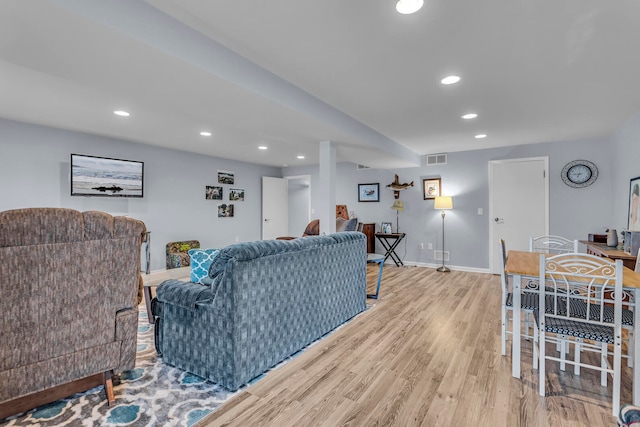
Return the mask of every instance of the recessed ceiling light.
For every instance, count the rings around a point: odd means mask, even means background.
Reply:
[[[466,119],[473,119],[477,117],[479,115],[475,113],[468,113],[463,115],[462,114],[461,118]]]
[[[452,75],[446,77],[441,80],[441,83],[446,85],[453,84],[454,84],[460,81],[460,77],[458,76]]]
[[[396,5],[396,9],[399,13],[404,14],[411,14],[416,12],[423,7],[423,0],[398,0]]]
[[[300,159],[305,159],[305,156],[303,155],[298,155],[297,158]]]
[[[121,110],[117,110],[113,112],[115,113],[114,114],[119,116],[126,117],[130,116],[130,113],[126,111]]]
[[[488,136],[485,134],[478,134],[474,136],[476,137],[474,138],[479,139],[485,138]]]
[[[258,146],[258,149],[262,150],[266,150],[269,148],[266,146]]]
[[[212,134],[212,133],[207,131],[204,131],[200,132],[200,135],[203,136],[211,136]]]

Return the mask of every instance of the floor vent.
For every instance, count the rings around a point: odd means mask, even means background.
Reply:
[[[448,154],[443,153],[439,154],[427,155],[426,164],[429,165],[438,165],[447,164],[447,155]]]

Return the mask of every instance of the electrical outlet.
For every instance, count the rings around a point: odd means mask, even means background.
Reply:
[[[432,243],[428,243],[428,248],[429,250],[433,250],[433,245]]]
[[[236,235],[235,240],[236,243],[240,241],[239,238],[239,236],[237,236]]]
[[[420,243],[419,245],[419,249],[422,250],[424,249],[424,243]]]
[[[483,215],[483,208],[478,208],[477,213],[479,215]]]

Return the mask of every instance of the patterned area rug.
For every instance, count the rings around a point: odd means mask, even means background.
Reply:
[[[108,407],[103,387],[98,387],[12,417],[0,421],[0,427],[19,426],[175,426],[192,426],[231,397],[265,377],[269,370],[235,392],[231,392],[213,383],[179,369],[165,364],[157,356],[154,346],[154,327],[148,323],[146,307],[142,304],[139,309],[138,343],[135,369],[121,374],[119,384],[114,386],[116,406]],[[306,347],[275,366],[270,371],[278,368],[313,346],[346,324],[342,324]],[[365,312],[376,305],[368,303]]]
[[[116,406],[108,407],[102,386],[89,390],[10,418],[0,422],[0,426],[154,426],[191,426],[215,409],[237,392],[231,392],[215,384],[181,370],[162,363],[155,352],[153,326],[148,323],[145,306],[141,304],[139,312],[138,343],[135,369],[123,373],[120,377],[120,384],[114,386]]]

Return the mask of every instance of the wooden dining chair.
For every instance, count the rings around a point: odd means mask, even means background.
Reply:
[[[536,325],[534,332],[534,368],[539,369],[539,395],[546,396],[546,360],[560,362],[560,369],[564,370],[565,363],[574,365],[574,372],[579,373],[580,367],[601,371],[601,385],[606,386],[608,373],[613,376],[613,394],[612,398],[613,414],[617,415],[620,403],[622,340],[621,336],[624,292],[622,287],[623,265],[621,260],[613,262],[605,258],[584,254],[569,253],[557,255],[546,258],[544,254],[540,254],[540,283],[545,283],[538,300],[539,309],[533,313]],[[546,344],[562,341],[569,346],[574,345],[574,360],[567,360],[563,351],[559,356],[546,354]],[[582,351],[599,353],[599,363],[592,363],[592,359],[582,360],[581,355]],[[613,354],[609,363],[608,347],[613,344]],[[546,306],[551,303],[551,310]]]

